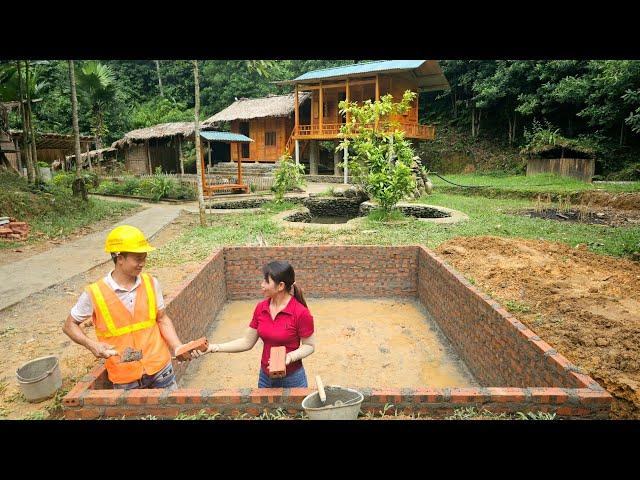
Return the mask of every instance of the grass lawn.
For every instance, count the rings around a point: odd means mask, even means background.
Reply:
[[[471,174],[447,174],[442,176],[454,183],[470,186],[482,186],[509,192],[549,193],[563,194],[586,191],[629,192],[640,192],[640,182],[630,182],[621,184],[613,183],[600,183],[590,184],[566,177],[562,177],[551,174],[542,174],[531,176],[498,176]],[[432,174],[430,177],[435,186],[449,189],[460,188],[448,183]]]
[[[211,227],[194,227],[149,256],[150,265],[169,265],[204,259],[216,247],[228,245],[256,245],[261,237],[270,246],[308,244],[357,244],[388,245],[421,244],[433,248],[454,237],[488,235],[507,237],[518,237],[563,242],[574,247],[578,244],[585,244],[594,252],[616,256],[624,256],[640,250],[640,227],[614,228],[595,225],[572,224],[550,220],[531,218],[509,214],[514,210],[533,206],[533,202],[526,200],[492,199],[476,196],[467,196],[439,193],[421,199],[422,203],[432,204],[457,209],[469,215],[470,220],[454,225],[437,225],[412,219],[394,223],[384,223],[367,219],[361,229],[351,231],[293,230],[280,227],[273,222],[274,208],[256,213],[217,214],[209,217]]]
[[[20,221],[27,221],[32,229],[27,243],[33,243],[43,239],[53,239],[66,236],[82,228],[103,220],[113,218],[114,222],[129,210],[139,207],[138,203],[120,202],[112,202],[91,198],[86,202],[72,196],[71,191],[52,187],[47,191],[33,191],[27,185],[25,180],[8,174],[1,174],[0,179],[0,216],[11,216]],[[0,241],[0,249],[15,248],[25,244],[25,242],[16,242]]]

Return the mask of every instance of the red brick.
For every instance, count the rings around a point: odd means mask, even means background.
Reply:
[[[264,388],[260,389],[252,389],[250,395],[250,402],[258,404],[273,403],[277,401],[281,401],[283,394],[283,388]]]
[[[451,398],[450,403],[480,403],[483,401],[484,397],[480,389],[470,388],[451,388]]]
[[[606,392],[579,391],[578,395],[581,405],[589,404],[610,405],[612,402],[612,396]]]
[[[584,387],[588,387],[594,383],[597,383],[590,376],[576,372],[570,372],[570,375],[578,382]]]
[[[175,353],[175,357],[184,360],[189,360],[191,351],[198,350],[204,352],[208,349],[208,341],[206,337],[201,337],[200,339],[194,340],[183,345],[177,349]]]
[[[289,388],[289,394],[287,398],[289,403],[296,402],[301,403],[305,397],[316,391],[316,390],[308,388]]]
[[[560,404],[568,401],[568,396],[566,392],[561,388],[545,388],[538,387],[530,389],[532,394],[532,401],[538,403]]]
[[[509,387],[503,388],[498,388],[492,387],[487,389],[489,394],[490,394],[492,402],[506,403],[507,402],[515,402],[517,403],[525,401],[525,394],[524,389],[518,388]]]
[[[171,392],[167,397],[167,403],[184,404],[190,404],[201,403],[200,389],[179,389]]]
[[[124,390],[118,390],[90,390],[86,392],[83,398],[84,405],[93,405],[104,406],[108,405],[110,406],[117,405],[119,400],[124,394]]]
[[[96,419],[103,416],[103,409],[97,408],[92,408],[82,407],[84,408],[72,409],[68,409],[64,411],[64,419],[74,420],[89,419]]]
[[[209,393],[206,398],[206,403],[219,404],[236,404],[241,403],[242,399],[242,395],[239,389],[228,389]]]
[[[286,367],[285,363],[286,355],[286,347],[282,346],[276,347],[271,347],[270,351],[269,368],[269,378],[282,378],[286,376]]]
[[[123,398],[125,405],[158,405],[160,397],[164,392],[162,389],[133,389],[128,391]]]
[[[371,394],[371,398],[372,402],[388,403],[392,403],[396,405],[402,402],[402,397],[400,389],[387,389],[385,390],[373,390]]]

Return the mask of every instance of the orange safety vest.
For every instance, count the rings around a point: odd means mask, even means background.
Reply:
[[[113,290],[103,279],[90,285],[87,290],[93,301],[94,308],[93,317],[96,333],[98,340],[113,345],[121,356],[127,346],[135,350],[142,350],[142,360],[120,363],[120,356],[110,357],[105,362],[109,380],[113,383],[129,383],[140,379],[143,374],[153,375],[165,367],[171,359],[171,355],[156,322],[156,298],[151,277],[146,274],[141,274],[142,283],[137,290],[133,316],[127,309]]]

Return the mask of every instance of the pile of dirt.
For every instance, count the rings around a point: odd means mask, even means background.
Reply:
[[[640,265],[629,260],[594,254],[584,248],[576,249],[563,244],[544,241],[516,239],[484,236],[452,239],[436,249],[447,261],[508,309],[519,319],[568,359],[583,369],[613,395],[612,418],[640,418]]]
[[[630,210],[625,211],[608,208],[602,208],[594,210],[583,208],[565,210],[556,208],[545,208],[541,209],[527,209],[517,212],[518,214],[534,218],[540,218],[554,220],[564,222],[573,222],[587,224],[602,225],[614,227],[627,227],[640,225],[640,210],[636,211]]]
[[[608,207],[623,210],[633,210],[640,211],[640,192],[625,192],[617,193],[602,191],[587,191],[579,194],[575,195],[575,199],[580,203],[586,205]]]

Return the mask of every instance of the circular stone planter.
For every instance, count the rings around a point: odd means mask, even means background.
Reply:
[[[453,224],[470,219],[467,215],[459,211],[439,206],[404,202],[400,202],[395,205],[404,214],[415,218],[420,221],[438,224]],[[371,211],[379,206],[371,201],[361,203],[359,212],[361,216],[365,216]]]
[[[289,221],[288,218],[293,217],[303,218],[311,216],[310,210],[305,207],[300,207],[295,209],[284,211],[278,214],[273,218],[276,223],[284,227],[302,229],[321,229],[330,231],[343,230],[347,230],[355,228],[361,225],[364,219],[363,217],[357,217],[347,221],[346,223],[317,223],[297,221]]]

